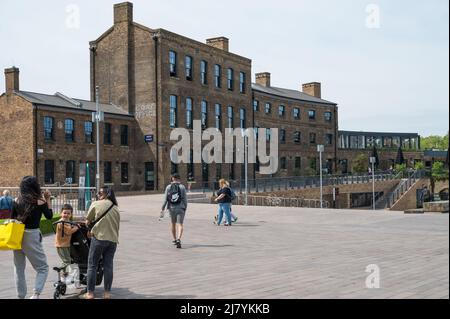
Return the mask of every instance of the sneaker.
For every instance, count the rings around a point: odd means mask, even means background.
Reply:
[[[233,221],[233,222],[237,222],[238,218],[237,215],[234,220]]]
[[[40,295],[36,293],[34,294],[32,294],[34,295],[29,298],[31,299],[40,299]]]
[[[177,240],[173,240],[172,242],[174,246],[175,245],[177,244]]]
[[[181,245],[181,241],[178,239],[176,242],[176,248],[180,249],[181,247],[182,249]]]

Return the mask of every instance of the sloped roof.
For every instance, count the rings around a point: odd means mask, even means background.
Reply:
[[[315,97],[299,91],[295,90],[275,87],[267,87],[256,83],[252,83],[252,88],[253,90],[265,93],[272,95],[277,95],[275,96],[303,101],[324,104],[328,104],[337,105],[337,103],[332,102],[319,98]]]
[[[57,93],[53,95],[44,94],[40,93],[24,91],[16,91],[15,93],[25,99],[31,103],[40,105],[60,107],[69,108],[73,109],[80,110],[96,111],[96,103],[94,102],[80,99],[65,97],[62,93]],[[128,112],[117,106],[112,104],[106,104],[100,103],[100,110],[106,113],[121,115],[129,116]]]

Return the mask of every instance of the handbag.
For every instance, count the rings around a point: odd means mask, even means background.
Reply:
[[[22,250],[22,242],[25,229],[25,224],[22,223],[16,220],[7,220],[4,224],[0,225],[0,250]]]

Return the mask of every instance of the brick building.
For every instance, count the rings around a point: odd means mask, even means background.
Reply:
[[[6,92],[0,96],[0,136],[4,137],[0,144],[0,185],[17,185],[21,177],[28,174],[37,176],[43,185],[71,183],[75,186],[88,170],[92,186],[95,178],[95,124],[90,121],[95,108],[95,90],[99,86],[100,106],[105,113],[105,121],[100,124],[101,165],[100,170],[101,184],[109,184],[122,191],[161,191],[169,181],[170,173],[178,170],[184,182],[191,173],[199,186],[204,182],[209,182],[208,186],[222,177],[238,181],[244,177],[244,164],[173,164],[170,160],[170,150],[174,142],[169,137],[173,127],[187,128],[192,132],[194,119],[201,121],[202,128],[215,127],[221,129],[232,127],[279,128],[279,171],[273,176],[289,176],[319,172],[317,145],[324,144],[323,164],[330,174],[343,171],[338,161],[356,156],[355,150],[338,148],[338,108],[336,103],[322,99],[321,84],[317,82],[303,84],[299,91],[270,86],[270,73],[256,73],[256,83],[251,83],[252,61],[248,58],[229,52],[229,40],[224,37],[208,39],[204,43],[161,29],[151,29],[133,21],[133,4],[126,2],[114,5],[113,26],[90,44],[90,73],[91,101],[70,98],[60,93],[50,95],[19,90],[19,69],[5,69]],[[259,174],[258,165],[249,165],[249,178],[268,178]]]

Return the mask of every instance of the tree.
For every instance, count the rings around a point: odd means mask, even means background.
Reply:
[[[449,172],[447,168],[446,170],[444,163],[439,161],[433,163],[431,171],[430,181],[432,192],[433,193],[434,193],[435,187],[435,183],[438,181],[444,181],[449,179]]]
[[[401,147],[399,147],[397,152],[396,161],[395,159],[395,164],[404,164],[405,162],[405,161]]]
[[[447,150],[449,145],[449,133],[447,132],[448,133],[444,136],[433,135],[426,137],[422,137],[421,140],[421,148],[424,149],[432,149],[443,150]]]
[[[369,159],[367,155],[365,154],[360,154],[353,160],[352,165],[352,171],[355,173],[363,173],[367,172],[368,168]]]
[[[423,162],[421,161],[417,162],[416,161],[414,168],[416,170],[421,170],[425,169],[425,166]]]

